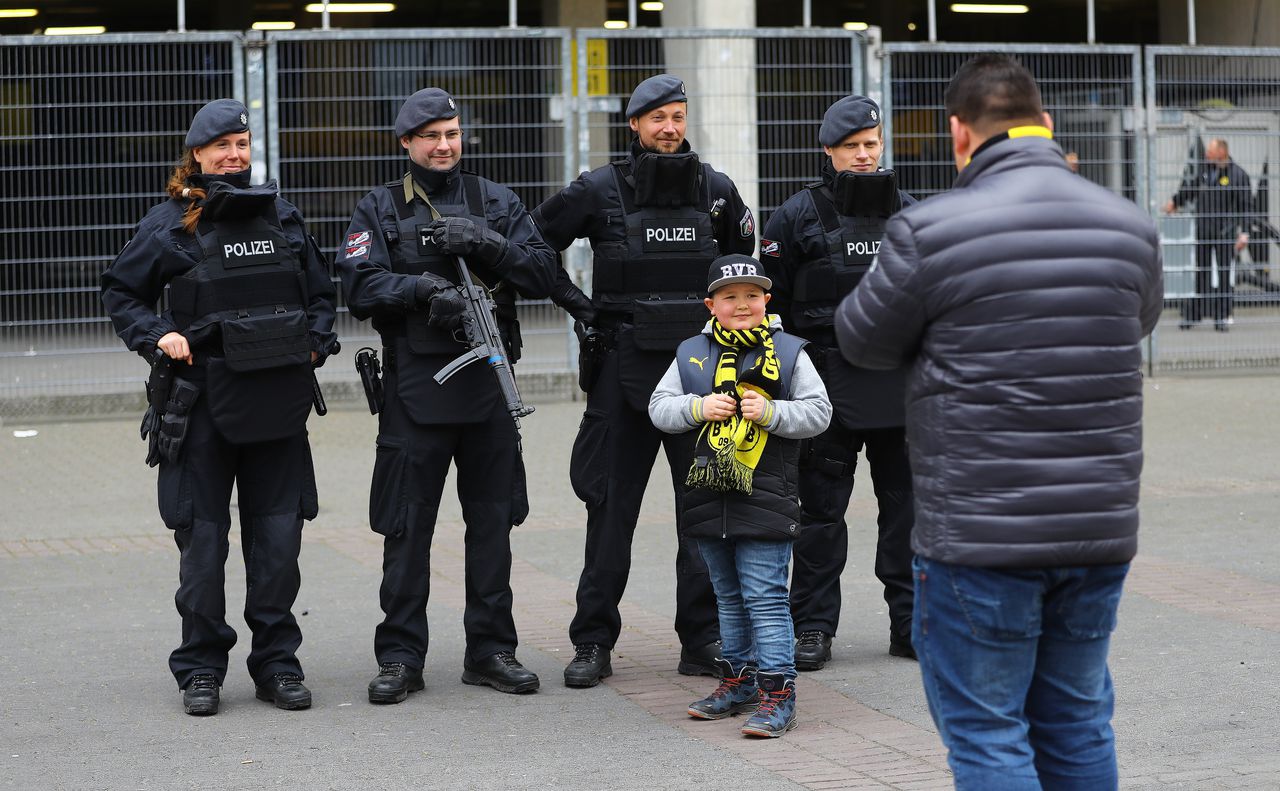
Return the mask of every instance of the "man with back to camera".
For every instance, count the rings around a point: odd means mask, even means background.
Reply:
[[[462,134],[456,100],[439,88],[425,88],[408,97],[395,119],[395,134],[410,158],[406,176],[370,191],[357,206],[336,263],[353,317],[371,320],[382,338],[385,376],[370,500],[370,524],[385,540],[380,603],[385,616],[374,635],[379,672],[367,687],[370,703],[398,703],[424,686],[423,671],[428,645],[427,608],[430,576],[430,549],[443,488],[451,462],[457,466],[457,489],[465,524],[466,647],[462,682],[516,694],[536,691],[540,680],[515,658],[517,636],[512,611],[510,529],[528,514],[518,433],[491,370],[483,363],[466,366],[441,385],[432,376],[467,349],[456,337],[467,305],[456,287],[460,281],[455,256],[463,256],[473,277],[491,291],[508,358],[514,363],[520,353],[514,291],[531,299],[546,296],[556,264],[520,200],[508,188],[461,170]]]
[[[1212,317],[1216,331],[1228,332],[1227,320],[1232,312],[1231,268],[1233,259],[1249,242],[1248,230],[1252,219],[1253,197],[1247,173],[1230,158],[1227,142],[1219,137],[1210,140],[1204,152],[1205,162],[1191,183],[1184,183],[1163,208],[1166,213],[1172,213],[1191,202],[1196,203],[1195,294],[1183,301],[1179,329],[1188,330],[1205,317]],[[1216,260],[1218,286],[1211,285]]]
[[[625,111],[635,136],[627,159],[589,171],[535,209],[533,216],[549,246],[560,251],[577,238],[589,238],[593,251],[593,295],[588,298],[561,269],[551,298],[576,318],[582,337],[580,384],[590,394],[572,453],[570,476],[575,492],[587,505],[585,560],[577,591],[577,610],[569,630],[576,653],[564,672],[567,687],[590,687],[611,674],[610,653],[621,631],[620,603],[630,570],[631,546],[645,488],[660,444],[666,450],[676,494],[682,489],[690,438],[665,434],[652,426],[647,413],[648,401],[679,343],[698,332],[706,321],[705,274],[710,263],[722,254],[754,252],[754,219],[730,179],[700,161],[685,138],[688,102],[683,81],[663,73],[638,84]],[[682,645],[678,671],[687,675],[716,675],[719,653],[716,603],[707,572],[693,542],[679,536],[675,627]]]
[[[876,264],[837,311],[836,327],[841,349],[852,364],[886,369],[908,364],[907,429],[915,492],[913,645],[919,657],[925,691],[959,789],[1115,789],[1119,785],[1111,720],[1114,698],[1106,657],[1125,575],[1137,547],[1142,408],[1141,339],[1155,327],[1164,300],[1159,239],[1152,220],[1127,200],[1072,174],[1056,144],[1033,77],[1008,56],[979,55],[960,68],[944,95],[959,175],[951,191],[904,210],[889,221]]]
[[[882,583],[890,619],[889,654],[911,658],[912,579],[910,537],[913,512],[910,471],[905,440],[904,370],[875,371],[848,365],[835,346],[834,311],[841,298],[853,290],[871,264],[889,216],[916,201],[898,188],[895,172],[878,168],[884,145],[880,108],[870,98],[854,95],[837,100],[826,112],[818,135],[826,158],[821,167],[821,179],[787,200],[770,218],[762,234],[760,259],[773,281],[774,308],[791,332],[810,341],[808,351],[827,388],[836,414],[828,430],[809,441],[801,458],[800,495],[803,511],[801,532],[794,545],[791,608],[797,639],[795,663],[798,670],[820,670],[829,659],[840,616],[840,578],[848,555],[848,528],[844,517],[852,494],[858,453],[865,448],[878,510],[875,573]]]

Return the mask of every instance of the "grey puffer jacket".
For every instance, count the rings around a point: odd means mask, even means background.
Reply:
[[[1142,465],[1142,389],[1140,340],[1153,329],[1163,304],[1162,265],[1155,223],[1130,202],[1069,172],[1057,144],[1044,138],[1024,137],[999,141],[979,151],[949,192],[905,209],[889,221],[876,265],[838,308],[836,327],[841,349],[851,364],[875,369],[911,365],[907,394],[907,428],[916,499],[913,550],[924,557],[958,565],[1025,568],[1119,563],[1131,560],[1137,549],[1139,477]]]

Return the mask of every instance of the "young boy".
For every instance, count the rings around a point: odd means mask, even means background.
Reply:
[[[690,705],[690,716],[716,720],[741,712],[755,712],[740,730],[750,736],[779,737],[796,725],[794,646],[787,588],[791,543],[797,536],[801,515],[797,489],[799,441],[826,430],[832,411],[823,382],[803,349],[805,340],[784,333],[776,316],[765,316],[771,282],[756,259],[737,254],[717,258],[710,267],[706,303],[712,317],[701,334],[684,341],[649,402],[649,415],[655,426],[668,433],[698,432],[682,500],[682,533],[695,539],[708,568],[717,600],[721,634],[723,682],[711,695]]]

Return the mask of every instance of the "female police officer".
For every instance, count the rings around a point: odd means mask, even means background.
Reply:
[[[245,618],[254,636],[247,664],[259,697],[283,709],[307,709],[312,701],[295,654],[302,636],[291,610],[300,582],[298,563],[302,520],[314,517],[318,506],[305,424],[311,405],[313,368],[338,349],[333,325],[335,292],[317,246],[307,234],[299,210],[278,196],[274,181],[255,187],[249,185],[250,137],[245,106],[223,98],[203,106],[192,119],[184,155],[167,184],[168,200],[152,208],[135,228],[134,235],[101,279],[102,298],[117,332],[131,350],[174,365],[157,400],[163,405],[149,462],[159,461],[159,508],[180,549],[180,583],[175,599],[182,621],[182,643],[169,657],[188,715],[215,715],[235,633],[225,620],[224,572],[230,525],[229,504],[233,483],[237,485],[247,588]],[[154,308],[167,284],[170,308],[158,314]]]

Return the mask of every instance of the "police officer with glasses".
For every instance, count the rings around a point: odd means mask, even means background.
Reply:
[[[878,537],[874,571],[882,583],[890,621],[889,654],[911,658],[912,592],[910,535],[913,522],[912,484],[905,440],[905,371],[873,371],[849,365],[836,348],[833,320],[836,305],[854,288],[873,263],[888,217],[915,200],[897,188],[896,173],[878,167],[883,151],[883,121],[879,107],[870,98],[854,95],[837,100],[826,112],[818,134],[825,155],[818,180],[790,198],[770,218],[762,234],[761,259],[773,281],[773,306],[790,332],[811,341],[807,348],[827,388],[835,413],[829,429],[809,442],[801,461],[800,496],[803,509],[802,530],[795,545],[791,605],[797,641],[795,660],[799,670],[819,670],[831,659],[831,644],[839,623],[841,602],[840,579],[848,555],[848,527],[844,517],[852,494],[858,452],[865,449],[878,510]]]
[[[535,692],[540,680],[516,659],[517,635],[512,613],[510,529],[524,520],[528,509],[517,429],[487,364],[468,365],[440,384],[433,377],[468,348],[460,341],[467,303],[459,291],[458,255],[497,305],[497,320],[510,361],[518,359],[520,346],[515,304],[517,293],[528,298],[546,297],[555,272],[555,253],[543,243],[524,205],[510,189],[461,169],[462,133],[456,100],[443,90],[431,86],[409,96],[395,119],[394,132],[409,161],[406,175],[370,191],[357,205],[336,263],[352,316],[372,322],[382,339],[384,381],[370,499],[370,524],[385,540],[380,602],[385,617],[374,633],[374,650],[380,669],[368,686],[369,701],[381,704],[399,703],[425,686],[423,672],[428,646],[427,616],[432,537],[450,463],[457,467],[457,490],[465,523],[466,644],[462,681],[511,693]]]
[[[576,651],[563,676],[568,687],[590,687],[611,674],[610,653],[622,629],[618,607],[629,575],[632,540],[644,492],[659,446],[665,447],[677,494],[681,489],[689,455],[688,438],[664,434],[652,425],[647,414],[648,401],[679,343],[698,332],[706,321],[704,276],[710,263],[723,254],[754,252],[754,219],[729,178],[700,161],[685,138],[688,107],[684,83],[675,75],[659,74],[638,84],[625,111],[635,137],[626,158],[587,172],[534,210],[534,218],[549,246],[562,251],[578,238],[589,238],[593,252],[592,296],[585,295],[561,269],[551,298],[575,317],[582,344],[580,384],[590,395],[572,454],[570,475],[574,491],[587,506],[585,560],[577,591],[577,610],[568,630]],[[692,542],[681,536],[677,555],[676,628],[682,647],[678,671],[687,675],[717,675],[718,629],[714,596],[705,567]]]
[[[247,585],[244,616],[253,636],[247,664],[259,698],[285,710],[306,709],[312,702],[296,652],[303,638],[291,609],[300,586],[299,555],[303,521],[317,516],[317,494],[306,427],[313,400],[314,368],[339,349],[333,326],[335,292],[324,261],[298,210],[279,196],[275,181],[250,185],[250,136],[247,110],[238,100],[222,99],[205,104],[192,119],[182,158],[167,183],[168,199],[150,210],[134,229],[133,237],[101,277],[101,296],[116,331],[130,349],[154,361],[152,404],[158,406],[144,425],[152,439],[147,462],[158,465],[159,510],[180,551],[179,587],[175,599],[182,621],[182,641],[168,661],[190,715],[216,715],[235,633],[225,619],[224,567],[229,549],[231,492],[236,487]],[[157,303],[168,286],[168,308],[157,313]]]

